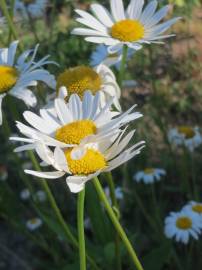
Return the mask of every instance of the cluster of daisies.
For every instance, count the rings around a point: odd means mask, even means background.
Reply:
[[[167,238],[173,238],[178,242],[182,242],[183,244],[187,244],[190,240],[190,238],[195,238],[193,239],[198,240],[200,235],[202,231],[202,203],[199,203],[194,201],[190,201],[189,203],[182,208],[180,212],[171,212],[169,216],[165,218],[165,234]]]

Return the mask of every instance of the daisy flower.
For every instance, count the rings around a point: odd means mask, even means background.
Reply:
[[[85,40],[91,42],[104,44],[108,46],[110,52],[115,52],[120,50],[124,44],[128,46],[128,47],[136,50],[141,48],[143,43],[149,44],[152,43],[161,43],[158,41],[167,38],[173,35],[162,35],[168,28],[176,22],[180,18],[174,18],[165,22],[159,23],[166,15],[169,9],[169,5],[163,7],[158,11],[156,12],[158,1],[150,1],[144,9],[144,0],[131,0],[126,10],[124,8],[122,0],[110,0],[111,13],[103,6],[99,4],[92,4],[91,7],[94,16],[89,13],[79,9],[74,10],[80,17],[75,20],[87,27],[83,28],[75,28],[72,32],[72,34],[86,36]]]
[[[29,190],[27,189],[23,189],[20,193],[20,198],[25,201],[29,199],[31,195]]]
[[[41,190],[38,190],[35,195],[35,197],[34,197],[36,201],[43,202],[45,202],[47,197],[45,192]]]
[[[189,242],[189,238],[192,237],[197,240],[201,232],[202,226],[200,217],[195,213],[191,211],[187,210],[183,210],[179,212],[171,212],[169,216],[165,219],[165,234],[167,238],[174,238],[178,242],[183,242],[181,243],[186,244]]]
[[[15,3],[15,11],[20,13],[24,18],[27,18],[27,13],[29,13],[32,18],[36,18],[41,17],[44,15],[45,10],[47,6],[48,1],[46,0],[16,0]]]
[[[57,83],[56,87],[58,92],[61,86],[66,87],[68,96],[71,96],[71,94],[78,94],[82,98],[86,90],[90,90],[94,95],[99,91],[101,91],[102,101],[103,105],[104,104],[109,101],[110,97],[114,97],[114,101],[113,103],[117,110],[121,111],[121,107],[119,101],[121,93],[120,89],[116,81],[115,75],[113,73],[106,65],[101,64],[93,68],[88,66],[79,66],[72,68],[66,70],[59,75],[57,79]]]
[[[114,134],[121,131],[120,128],[124,126],[131,121],[143,116],[139,113],[134,111],[135,105],[130,108],[129,110],[122,114],[113,113],[110,109],[112,100],[103,107],[101,105],[101,96],[99,91],[94,97],[89,91],[86,91],[82,101],[77,94],[71,95],[71,96],[67,104],[64,99],[59,98],[55,99],[53,112],[51,114],[49,109],[40,109],[40,116],[39,116],[30,111],[26,111],[23,115],[25,119],[32,127],[22,124],[24,123],[17,122],[17,126],[21,133],[26,136],[26,138],[12,137],[9,139],[27,143],[29,144],[19,146],[15,151],[20,151],[32,149],[35,149],[35,143],[40,142],[48,146],[51,146],[63,148],[72,147],[80,144],[84,144],[108,138],[113,139]]]
[[[202,144],[202,137],[199,131],[199,128],[197,127],[183,126],[179,126],[179,127],[171,129],[168,133],[168,137],[169,141],[177,146],[183,145],[191,152],[193,152],[195,148]]]
[[[202,203],[197,202],[193,201],[190,201],[187,205],[183,207],[183,209],[192,211],[193,212],[197,214],[201,217],[201,221],[202,219]]]
[[[8,174],[6,166],[2,165],[0,165],[0,181],[6,181],[8,177]]]
[[[26,226],[30,231],[34,231],[40,227],[42,226],[42,220],[40,218],[36,217],[37,218],[33,218],[28,220],[27,219]]]
[[[120,187],[116,187],[115,190],[115,195],[117,200],[122,200],[123,198],[123,189]],[[110,192],[109,187],[107,187],[104,189],[106,194],[109,199],[110,199]]]
[[[96,66],[100,64],[102,64],[108,66],[114,66],[118,69],[120,68],[120,64],[122,59],[122,52],[120,51],[116,53],[110,54],[108,51],[108,47],[102,44],[101,44],[96,47],[97,48],[93,52],[90,57],[90,65],[92,66]],[[131,58],[134,53],[134,50],[130,49],[127,56],[128,60]]]
[[[48,55],[37,62],[36,62],[35,58],[38,48],[38,44],[34,50],[30,50],[23,52],[15,63],[15,58],[18,41],[15,41],[7,48],[0,49],[0,74],[1,78],[0,83],[0,126],[2,123],[2,114],[1,107],[3,98],[8,94],[23,100],[27,106],[35,106],[37,102],[36,98],[32,92],[27,88],[37,85],[37,81],[41,81],[45,83],[49,86],[53,88],[55,87],[55,81],[54,76],[50,75],[50,73],[41,67],[47,64],[53,63],[55,62],[47,61]],[[28,56],[31,59],[27,60]]]
[[[164,169],[154,168],[147,168],[142,171],[137,172],[133,177],[133,179],[137,182],[141,182],[141,181],[145,183],[146,184],[150,184],[155,182],[156,181],[160,181],[162,178],[162,176],[166,175],[166,171]]]

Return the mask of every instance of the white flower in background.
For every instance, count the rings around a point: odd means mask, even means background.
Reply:
[[[92,226],[90,218],[88,217],[89,218],[85,218],[84,223],[84,228],[87,230],[91,230]]]
[[[115,195],[117,200],[122,200],[123,198],[123,189],[120,187],[116,187],[115,190]],[[107,187],[104,189],[106,196],[107,194],[108,200],[109,198],[111,202],[110,195],[110,191],[109,187]]]
[[[140,171],[136,173],[133,177],[133,179],[137,182],[141,182],[141,181],[145,183],[145,184],[149,184],[153,183],[157,181],[160,181],[165,174],[166,176],[166,171],[164,169],[154,168],[146,168],[142,171]]]
[[[169,216],[165,219],[165,229],[164,231],[167,238],[175,238],[176,241],[179,242],[186,244],[189,242],[190,237],[192,237],[197,240],[198,240],[200,233],[201,233],[202,225],[200,217],[195,213],[191,211],[187,210],[183,210],[179,212],[171,212]]]
[[[44,191],[40,190],[38,190],[35,195],[34,197],[35,199],[36,200],[40,202],[45,202],[47,198],[46,193]]]
[[[43,225],[41,224],[43,224],[41,219],[36,217],[36,218],[29,219],[26,223],[26,227],[31,231],[33,231],[37,229]]]
[[[18,12],[20,16],[21,15],[25,18],[29,17],[28,16],[28,12],[32,18],[36,18],[41,17],[43,16],[48,3],[48,1],[46,0],[16,0],[15,3],[15,10],[17,14]]]
[[[55,87],[55,81],[54,76],[50,75],[50,73],[41,67],[47,64],[53,63],[55,62],[47,61],[48,55],[37,62],[35,58],[38,48],[38,44],[34,50],[29,50],[22,53],[16,61],[15,60],[16,52],[18,41],[15,41],[7,48],[0,49],[0,78],[1,76],[0,85],[0,126],[2,123],[2,115],[1,106],[3,98],[8,94],[23,100],[27,106],[31,106],[32,107],[36,105],[37,101],[32,91],[27,88],[37,85],[37,81],[41,81],[45,83],[49,86],[53,88]],[[29,60],[26,59],[29,57]]]
[[[82,10],[76,9],[76,12],[80,17],[75,20],[87,27],[83,28],[75,28],[72,32],[72,34],[86,36],[85,40],[94,43],[101,43],[109,46],[109,52],[115,52],[120,50],[124,44],[131,48],[136,50],[141,48],[143,43],[149,44],[152,43],[161,43],[158,41],[167,38],[173,35],[162,35],[168,28],[176,22],[180,18],[175,18],[162,23],[158,23],[167,15],[169,9],[169,5],[163,7],[158,11],[156,12],[158,1],[150,1],[143,10],[144,0],[131,0],[128,7],[124,12],[124,8],[122,0],[110,0],[111,14],[109,12],[105,7],[99,4],[92,4],[91,7],[94,16],[87,12]]]
[[[101,44],[96,47],[97,48],[93,52],[90,57],[90,65],[92,66],[96,66],[102,64],[108,66],[114,66],[118,69],[120,68],[120,64],[122,59],[122,53],[121,51],[111,54],[108,51],[108,47],[102,44]],[[134,50],[130,49],[127,56],[128,60],[131,58],[134,53]]]
[[[101,96],[99,91],[94,97],[89,91],[86,91],[82,100],[76,95],[71,95],[68,104],[63,99],[59,98],[55,99],[54,107],[55,115],[51,115],[48,109],[44,109],[40,110],[40,116],[37,115],[27,110],[23,115],[25,119],[32,127],[27,126],[17,121],[17,126],[21,133],[24,134],[27,138],[14,137],[9,139],[29,143],[15,149],[15,151],[22,151],[24,150],[35,149],[35,143],[40,142],[46,145],[64,148],[71,147],[81,144],[85,144],[91,142],[99,142],[106,138],[113,139],[114,134],[121,131],[120,129],[131,121],[143,116],[139,113],[134,111],[135,105],[130,108],[129,110],[122,114],[118,114],[115,112],[110,111],[112,100],[102,108],[101,105]]]
[[[6,166],[2,165],[0,165],[0,181],[6,181],[8,177],[8,174]]]
[[[101,64],[93,68],[86,66],[78,66],[73,68],[67,69],[58,76],[57,81],[57,92],[62,86],[66,87],[67,91],[67,96],[71,96],[71,94],[78,94],[82,98],[86,90],[90,90],[94,96],[99,90],[101,92],[102,102],[103,105],[110,100],[112,96],[114,99],[113,103],[117,110],[121,111],[121,107],[119,101],[121,93],[120,89],[116,81],[115,75],[113,73],[106,65]]]
[[[190,201],[187,205],[183,207],[183,209],[191,211],[199,215],[201,219],[202,222],[202,203],[197,202],[193,201]]]
[[[179,146],[183,145],[191,152],[193,152],[195,148],[202,144],[202,137],[199,131],[199,128],[197,127],[183,126],[179,126],[179,127],[171,129],[168,133],[168,137],[169,141],[177,146]]]
[[[31,196],[30,191],[27,189],[23,189],[20,193],[20,198],[25,201],[28,200]]]

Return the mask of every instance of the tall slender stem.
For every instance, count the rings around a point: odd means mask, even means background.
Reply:
[[[70,240],[72,244],[75,248],[78,248],[79,246],[77,239],[74,236],[69,228],[69,227],[62,216],[62,215],[53,196],[51,191],[45,179],[42,179],[41,184],[46,193],[52,208],[58,220],[61,225],[68,240]],[[37,171],[40,171],[40,167],[37,160],[36,159],[34,153],[31,151],[29,151],[29,155],[34,167]],[[87,254],[86,256],[90,264],[92,265],[93,269],[100,270],[92,258]]]
[[[123,242],[130,255],[133,262],[137,269],[138,270],[143,270],[143,268],[136,254],[136,253],[127,237],[127,236],[117,218],[114,212],[109,203],[101,185],[97,177],[96,176],[93,180],[95,188],[101,201],[102,201],[114,226],[119,234],[119,235]]]
[[[85,193],[85,189],[84,189],[78,194],[77,211],[77,225],[79,241],[79,248],[80,266],[80,270],[86,270],[86,258],[85,245],[85,241],[84,224],[84,209]]]
[[[120,87],[122,87],[124,78],[125,76],[125,71],[127,56],[128,49],[127,45],[123,45],[122,54],[122,58],[120,67],[119,76],[119,83]]]

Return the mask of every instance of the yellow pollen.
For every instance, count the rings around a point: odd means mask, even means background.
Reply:
[[[125,19],[126,20],[122,20],[114,24],[111,29],[111,33],[112,37],[121,41],[126,42],[133,42],[143,38],[145,30],[144,31],[144,26],[138,21],[137,20]]]
[[[104,169],[107,165],[106,161],[103,155],[98,151],[91,149],[87,149],[86,152],[82,158],[78,160],[73,160],[71,157],[71,149],[69,149],[65,151],[66,161],[67,159],[68,166],[70,170],[73,175],[88,175],[96,172],[99,170]]]
[[[0,94],[8,91],[16,84],[18,77],[18,72],[16,68],[8,66],[0,66],[0,78],[1,76],[0,83]]]
[[[179,229],[186,230],[192,227],[192,220],[190,218],[186,217],[181,217],[177,219],[176,224],[176,225]]]
[[[195,213],[196,212],[200,214],[202,214],[202,205],[201,204],[197,204],[193,206],[192,205],[192,209]]]
[[[63,86],[67,87],[69,97],[72,94],[77,94],[82,98],[85,91],[89,90],[94,94],[101,89],[102,81],[102,80],[99,74],[95,72],[92,68],[85,66],[77,66],[79,67],[71,68],[66,70],[58,76],[57,80],[57,84],[56,88],[58,93],[60,87]]]
[[[185,139],[190,139],[194,137],[195,135],[195,131],[193,130],[194,129],[188,126],[180,126],[182,127],[178,127],[178,132],[184,135],[185,137]]]
[[[38,223],[38,219],[36,218],[34,218],[29,221],[29,222],[34,225],[35,223],[36,225]]]
[[[80,120],[76,121],[61,127],[62,128],[57,129],[55,135],[55,139],[56,139],[67,144],[78,144],[82,141],[81,140],[90,135],[91,135],[95,134],[97,129],[93,121],[89,120]]]
[[[154,169],[152,168],[146,168],[145,170],[144,168],[144,173],[147,174],[153,174],[154,173]]]

